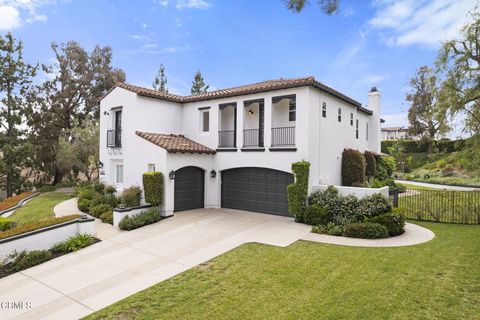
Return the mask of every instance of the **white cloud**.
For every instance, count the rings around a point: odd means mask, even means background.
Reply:
[[[347,44],[345,44],[344,48],[337,56],[334,62],[335,65],[341,67],[346,66],[358,52],[364,48],[366,43],[368,31],[359,30],[355,36],[353,40],[349,40]]]
[[[0,6],[0,30],[11,30],[20,27],[21,23],[20,14],[16,8],[9,6]]]
[[[183,25],[181,19],[177,18],[176,21],[176,27],[181,27]]]
[[[385,39],[390,45],[407,45],[418,44],[430,46],[436,46],[443,40],[454,37],[458,34],[459,30],[468,20],[468,11],[472,9],[475,3],[471,0],[435,0],[431,1],[421,0],[376,0],[373,5],[376,10],[375,17],[368,22],[373,28],[383,31]]]
[[[211,4],[208,2],[204,0],[177,0],[176,8],[179,9],[205,9],[209,7],[210,7]]]
[[[360,82],[361,84],[368,85],[377,85],[385,80],[387,80],[389,77],[385,75],[376,74],[372,74],[368,75],[362,76],[362,80]]]

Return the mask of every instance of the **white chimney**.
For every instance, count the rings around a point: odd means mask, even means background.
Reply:
[[[369,126],[369,150],[373,152],[380,153],[381,151],[381,105],[380,94],[376,87],[372,87],[368,95],[368,103],[367,108],[373,112]]]

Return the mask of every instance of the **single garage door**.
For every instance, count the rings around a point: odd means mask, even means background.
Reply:
[[[294,181],[293,175],[282,171],[264,168],[256,168],[248,167],[246,168],[239,168],[222,171],[222,177],[221,197],[222,207],[236,209],[273,214],[278,215],[289,216],[288,209],[287,186]]]
[[[174,192],[174,212],[200,208],[204,208],[204,171],[196,167],[190,166],[179,169],[175,171]]]

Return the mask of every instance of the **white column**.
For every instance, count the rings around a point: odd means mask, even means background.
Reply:
[[[371,117],[369,133],[369,149],[373,152],[380,153],[381,149],[381,103],[380,94],[376,87],[372,87],[368,95],[368,108],[374,112]]]
[[[264,101],[264,145],[267,149],[271,146],[272,140],[271,141],[272,115],[272,99],[270,98],[265,98]]]
[[[243,147],[243,129],[244,127],[243,123],[244,115],[244,108],[243,101],[237,101],[237,108],[236,112],[237,122],[237,133],[236,131],[237,140],[236,142],[239,149]]]

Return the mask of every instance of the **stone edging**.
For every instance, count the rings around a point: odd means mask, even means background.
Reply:
[[[16,205],[10,208],[0,211],[0,216],[4,215],[4,214],[15,210],[22,206],[23,206],[23,204],[31,199],[36,196],[40,195],[41,193],[39,192],[37,193],[35,193],[25,198],[18,201]]]

